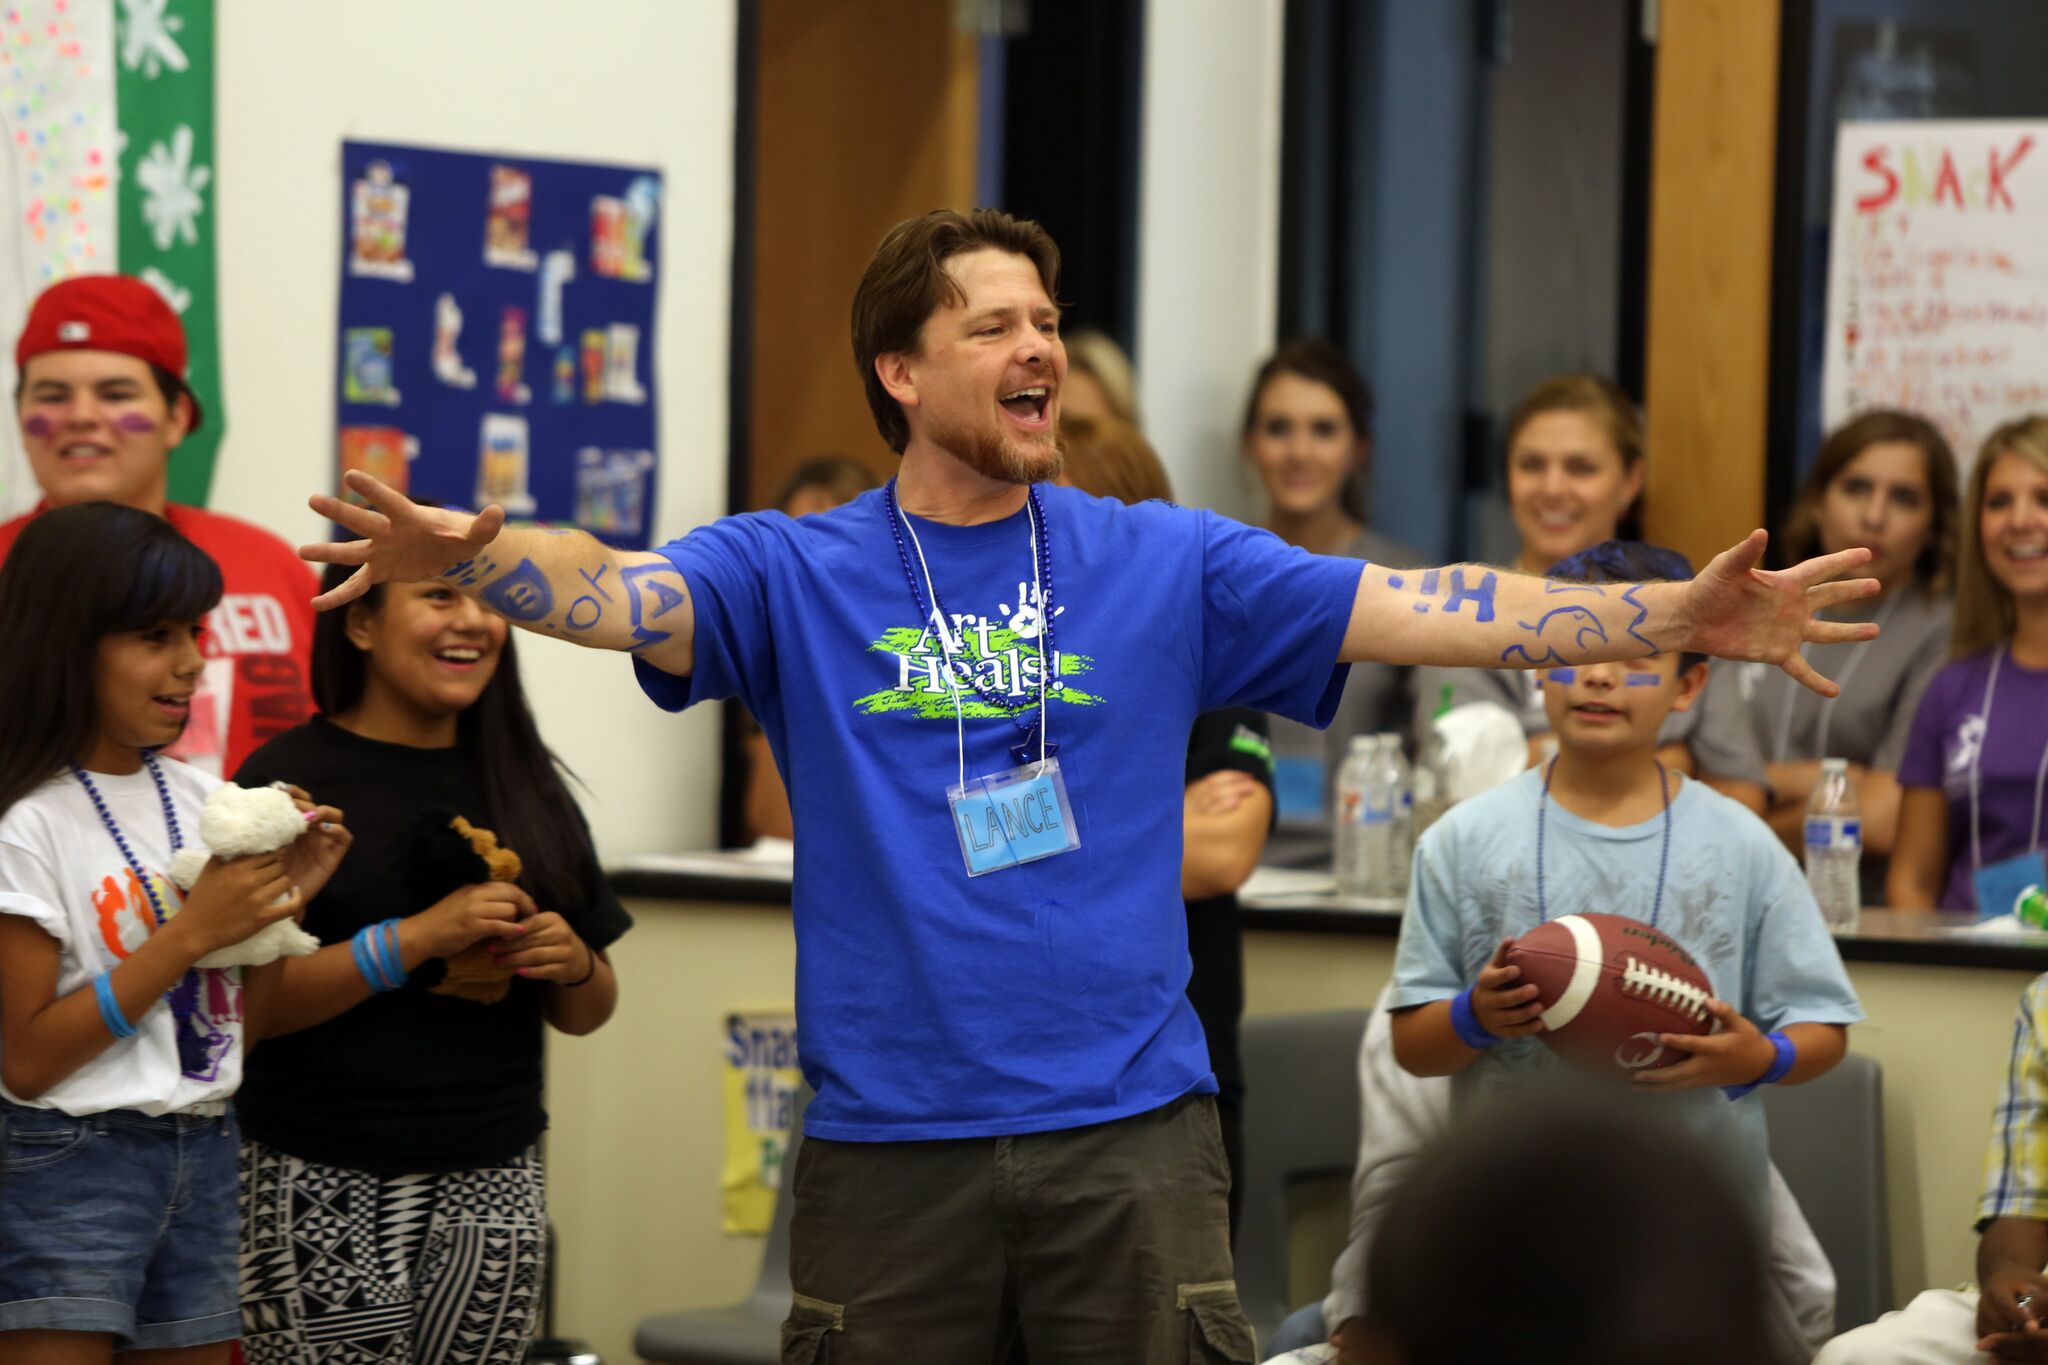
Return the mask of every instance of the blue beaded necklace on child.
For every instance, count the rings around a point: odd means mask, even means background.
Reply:
[[[69,770],[86,791],[104,828],[110,835],[147,898],[157,928],[161,928],[170,918],[152,877],[140,862],[89,774],[74,762]],[[183,982],[165,995],[181,1025],[176,1029],[182,1071],[194,1075],[205,1063],[203,1043],[192,1029],[181,1026],[196,1008],[197,990],[183,988],[190,982]],[[182,847],[182,835],[166,780],[153,753],[143,753],[143,762],[157,790],[168,833],[170,850],[174,856]]]

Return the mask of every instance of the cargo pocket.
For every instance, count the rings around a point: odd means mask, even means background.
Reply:
[[[780,1365],[826,1365],[832,1358],[830,1335],[843,1330],[844,1306],[796,1294],[790,1314],[781,1326]]]
[[[1188,1360],[1191,1365],[1256,1365],[1257,1358],[1254,1334],[1240,1305],[1234,1280],[1178,1286],[1177,1305],[1188,1314]]]

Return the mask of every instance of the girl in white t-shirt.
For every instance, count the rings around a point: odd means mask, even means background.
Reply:
[[[106,502],[50,510],[25,528],[0,574],[0,1358],[103,1363],[122,1350],[133,1360],[223,1363],[239,1330],[237,1254],[237,1129],[227,1105],[240,1080],[245,1020],[277,969],[197,968],[199,959],[291,914],[324,882],[348,843],[337,812],[304,801],[310,832],[285,852],[211,864],[183,898],[162,871],[196,828],[214,778],[154,754],[179,736],[204,667],[200,622],[222,594],[218,567],[160,517]]]

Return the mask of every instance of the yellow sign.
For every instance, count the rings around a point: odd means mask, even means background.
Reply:
[[[725,1018],[724,1083],[726,1141],[722,1180],[725,1232],[736,1234],[765,1235],[770,1228],[781,1183],[797,1091],[802,1082],[798,1064],[796,1021],[791,1011],[734,1013]]]

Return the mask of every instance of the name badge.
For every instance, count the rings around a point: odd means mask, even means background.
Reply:
[[[2017,912],[2019,897],[2032,886],[2048,886],[2048,870],[2041,850],[2036,849],[1983,866],[1972,873],[1979,920],[1990,919]]]
[[[948,786],[948,804],[969,876],[979,876],[1013,866],[1068,852],[1081,845],[1058,759],[1050,758],[1007,771],[973,778],[965,785]]]

